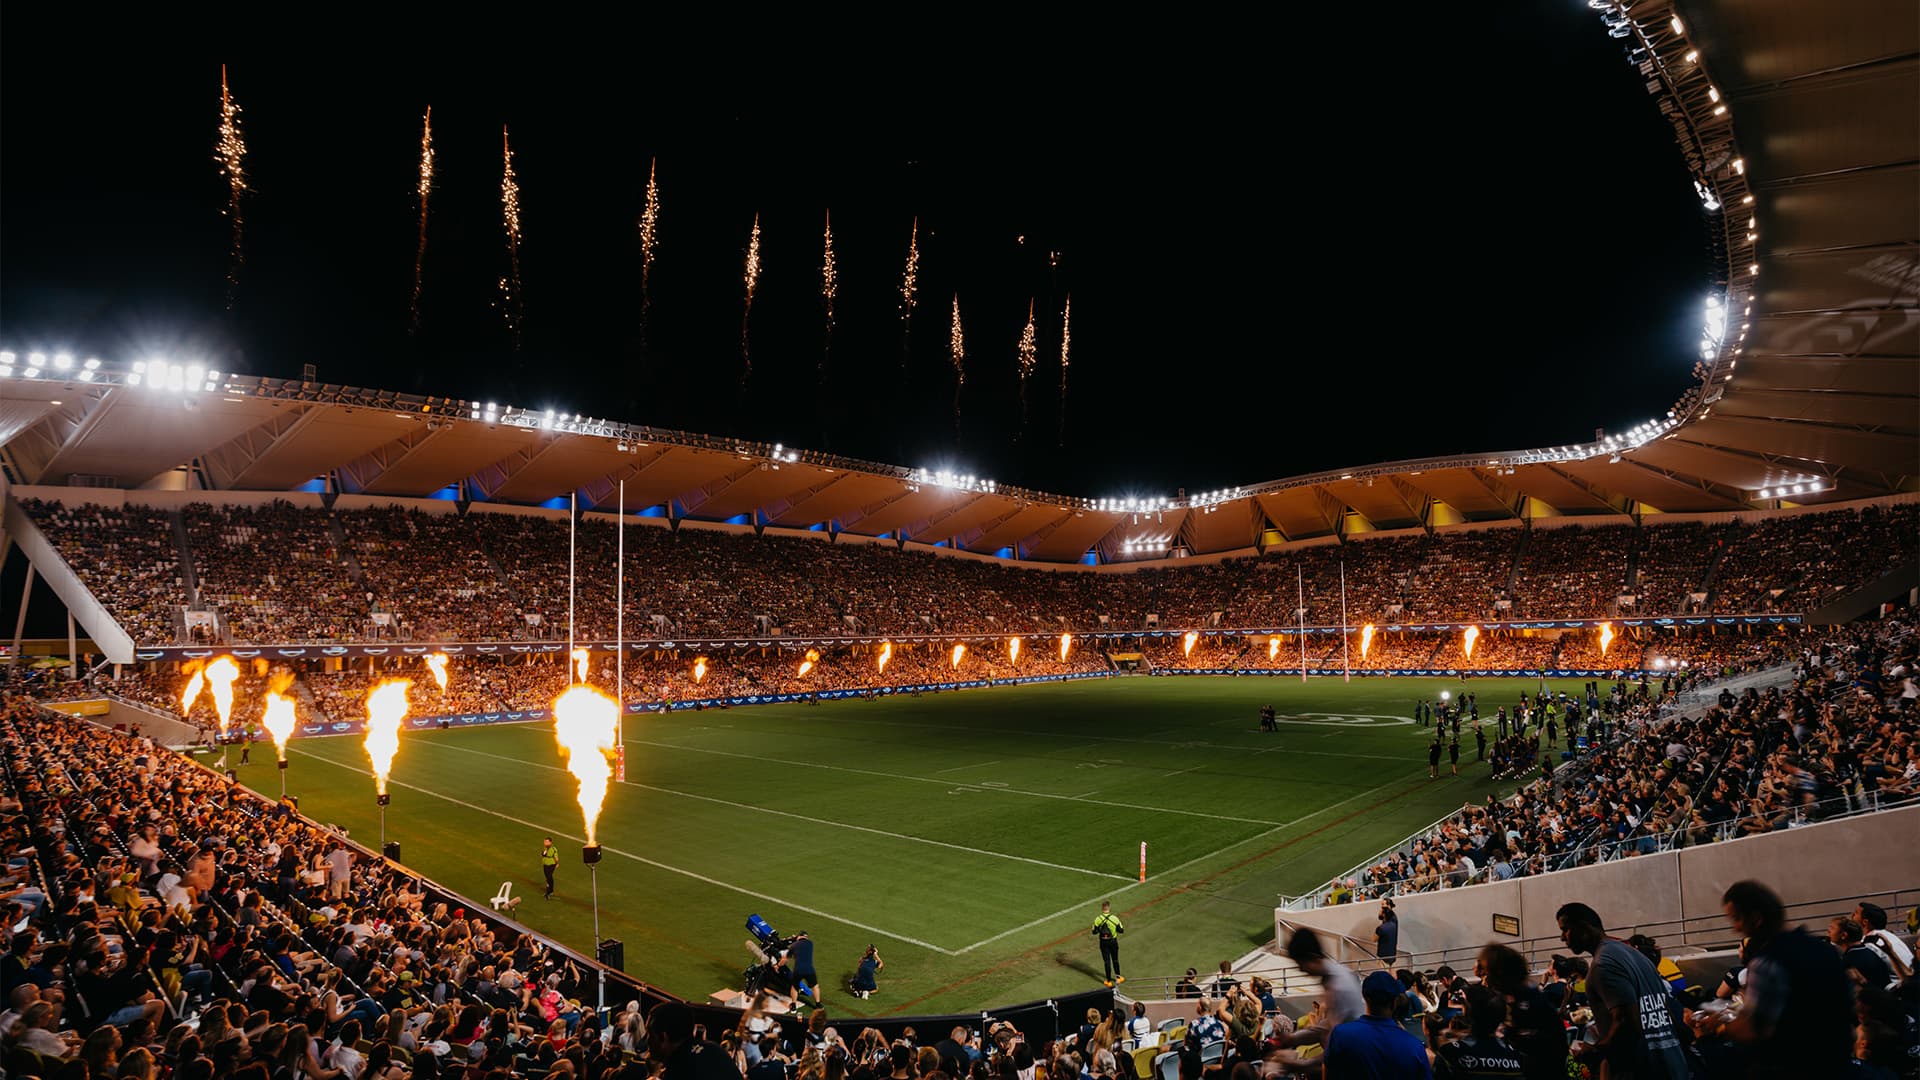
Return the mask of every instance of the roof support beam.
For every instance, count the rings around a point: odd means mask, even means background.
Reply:
[[[267,421],[202,455],[210,487],[223,490],[241,487],[248,471],[275,447],[284,444],[316,420],[322,411],[319,406],[297,405],[290,411],[283,411]]]
[[[544,442],[534,447],[517,449],[503,459],[482,467],[466,478],[469,487],[478,489],[484,499],[490,500],[514,477],[539,458],[560,443],[560,437],[550,435]]]
[[[339,481],[336,485],[337,490],[349,493],[364,492],[383,475],[425,445],[450,429],[446,427],[431,429],[422,427],[371,451],[354,461],[338,467]]]
[[[679,495],[675,499],[689,516],[697,512],[699,508],[755,472],[770,465],[766,462],[752,462],[745,467],[726,474],[716,480]]]
[[[616,500],[620,482],[633,480],[670,455],[671,447],[660,447],[645,460],[613,470],[603,476],[584,483],[578,490],[578,495],[589,509],[597,509],[611,500]]]

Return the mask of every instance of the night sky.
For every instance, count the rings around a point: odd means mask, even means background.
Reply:
[[[742,77],[738,65],[479,61],[464,69],[322,63],[271,53],[225,56],[250,148],[244,267],[233,312],[225,311],[225,187],[212,161],[221,59],[155,53],[75,70],[72,55],[15,31],[0,52],[0,346],[64,348],[118,362],[161,351],[243,373],[296,378],[306,362],[327,382],[467,397],[773,441],[915,466],[943,466],[1075,495],[1171,494],[1399,457],[1570,442],[1662,413],[1687,385],[1710,268],[1701,214],[1670,132],[1622,54],[1582,4],[1509,5],[1462,28],[1439,17],[1292,25],[1247,56],[1173,40],[1110,53],[1083,44],[1046,63],[1047,47],[974,65],[904,68],[869,57]],[[507,262],[499,212],[500,124],[511,125],[522,205],[526,323],[517,353],[493,304]],[[420,113],[432,104],[437,157],[420,335],[408,336]],[[643,339],[637,222],[651,159],[661,180],[660,245]],[[754,213],[761,215],[764,270],[751,319],[753,380],[741,390],[742,261]],[[821,225],[832,210],[840,284],[837,328],[822,384]],[[947,321],[958,292],[969,356],[959,441],[954,435]],[[921,221],[920,305],[903,349],[898,291],[912,220]],[[1033,298],[1040,354],[1023,433],[1014,348]],[[1064,447],[1058,444],[1060,306],[1073,294],[1073,355]]]

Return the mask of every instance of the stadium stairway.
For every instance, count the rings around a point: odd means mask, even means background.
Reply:
[[[181,511],[176,508],[167,514],[176,547],[176,551],[189,604],[196,608],[199,603],[199,587],[192,557],[190,540]]]
[[[1814,624],[1835,624],[1844,623],[1871,613],[1881,604],[1911,594],[1920,580],[1920,558],[1906,562],[1880,578],[1833,600],[1808,614],[1807,621]]]
[[[367,584],[366,575],[348,539],[343,524],[337,514],[328,510],[327,517],[328,533],[334,545],[338,560],[348,571],[355,583],[364,590]]]

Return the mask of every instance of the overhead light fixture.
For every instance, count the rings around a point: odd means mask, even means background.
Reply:
[[[54,369],[62,371],[69,370],[73,365],[73,358],[71,354],[61,353],[53,356],[53,365]]]

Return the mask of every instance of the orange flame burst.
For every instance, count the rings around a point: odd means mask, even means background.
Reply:
[[[401,725],[408,711],[407,692],[411,685],[411,679],[384,680],[370,692],[367,699],[368,721],[364,747],[370,759],[376,779],[377,792],[382,795],[387,794],[387,784],[394,757],[398,750]]]
[[[425,659],[442,694],[447,690],[449,674],[448,672],[449,656],[444,653],[429,654]]]
[[[1281,643],[1281,639],[1277,635],[1269,637],[1269,661],[1272,662],[1277,658]]]
[[[1363,626],[1361,632],[1360,652],[1362,660],[1366,660],[1376,628],[1370,623]]]
[[[803,677],[809,673],[816,665],[820,656],[819,651],[808,649],[796,675]]]
[[[575,684],[553,702],[556,737],[565,754],[567,768],[579,782],[577,801],[582,810],[588,845],[596,844],[597,821],[606,797],[612,772],[609,756],[615,749],[619,707],[612,698],[587,685]]]
[[[1072,635],[1069,633],[1062,633],[1059,638],[1060,661],[1065,662],[1068,656],[1072,643]]]
[[[587,682],[589,667],[589,651],[584,648],[576,648],[570,654],[576,680],[582,683]]]
[[[202,693],[205,683],[203,671],[205,664],[203,660],[193,660],[183,668],[190,676],[181,694],[181,711],[183,715],[189,715],[195,702]]]
[[[1016,636],[1008,639],[1008,643],[1010,658],[1010,663],[1017,665],[1018,659],[1021,649],[1022,639]]]
[[[205,675],[208,690],[214,700],[220,731],[224,735],[229,729],[234,699],[233,685],[240,674],[240,668],[232,656],[222,656],[211,662],[206,668]]]
[[[1187,631],[1183,638],[1183,655],[1189,658],[1200,636],[1197,632],[1191,631]]]
[[[953,647],[951,654],[951,663],[953,668],[957,670],[967,650],[965,643],[956,643]]]
[[[877,669],[879,673],[884,673],[885,668],[891,657],[893,648],[890,641],[883,641],[880,652],[878,656]]]
[[[279,761],[286,761],[286,746],[297,722],[296,706],[292,699],[282,696],[282,692],[292,683],[293,675],[284,672],[275,677],[269,686],[264,699],[263,723],[273,740]]]
[[[1603,658],[1616,635],[1610,622],[1602,622],[1599,627],[1600,633],[1600,647]]]
[[[1478,626],[1469,626],[1464,630],[1463,641],[1464,654],[1467,658],[1471,658],[1475,644],[1481,632]]]
[[[693,667],[693,675],[696,683],[701,682],[706,674],[708,666],[708,658],[704,656],[700,656],[695,659]]]

